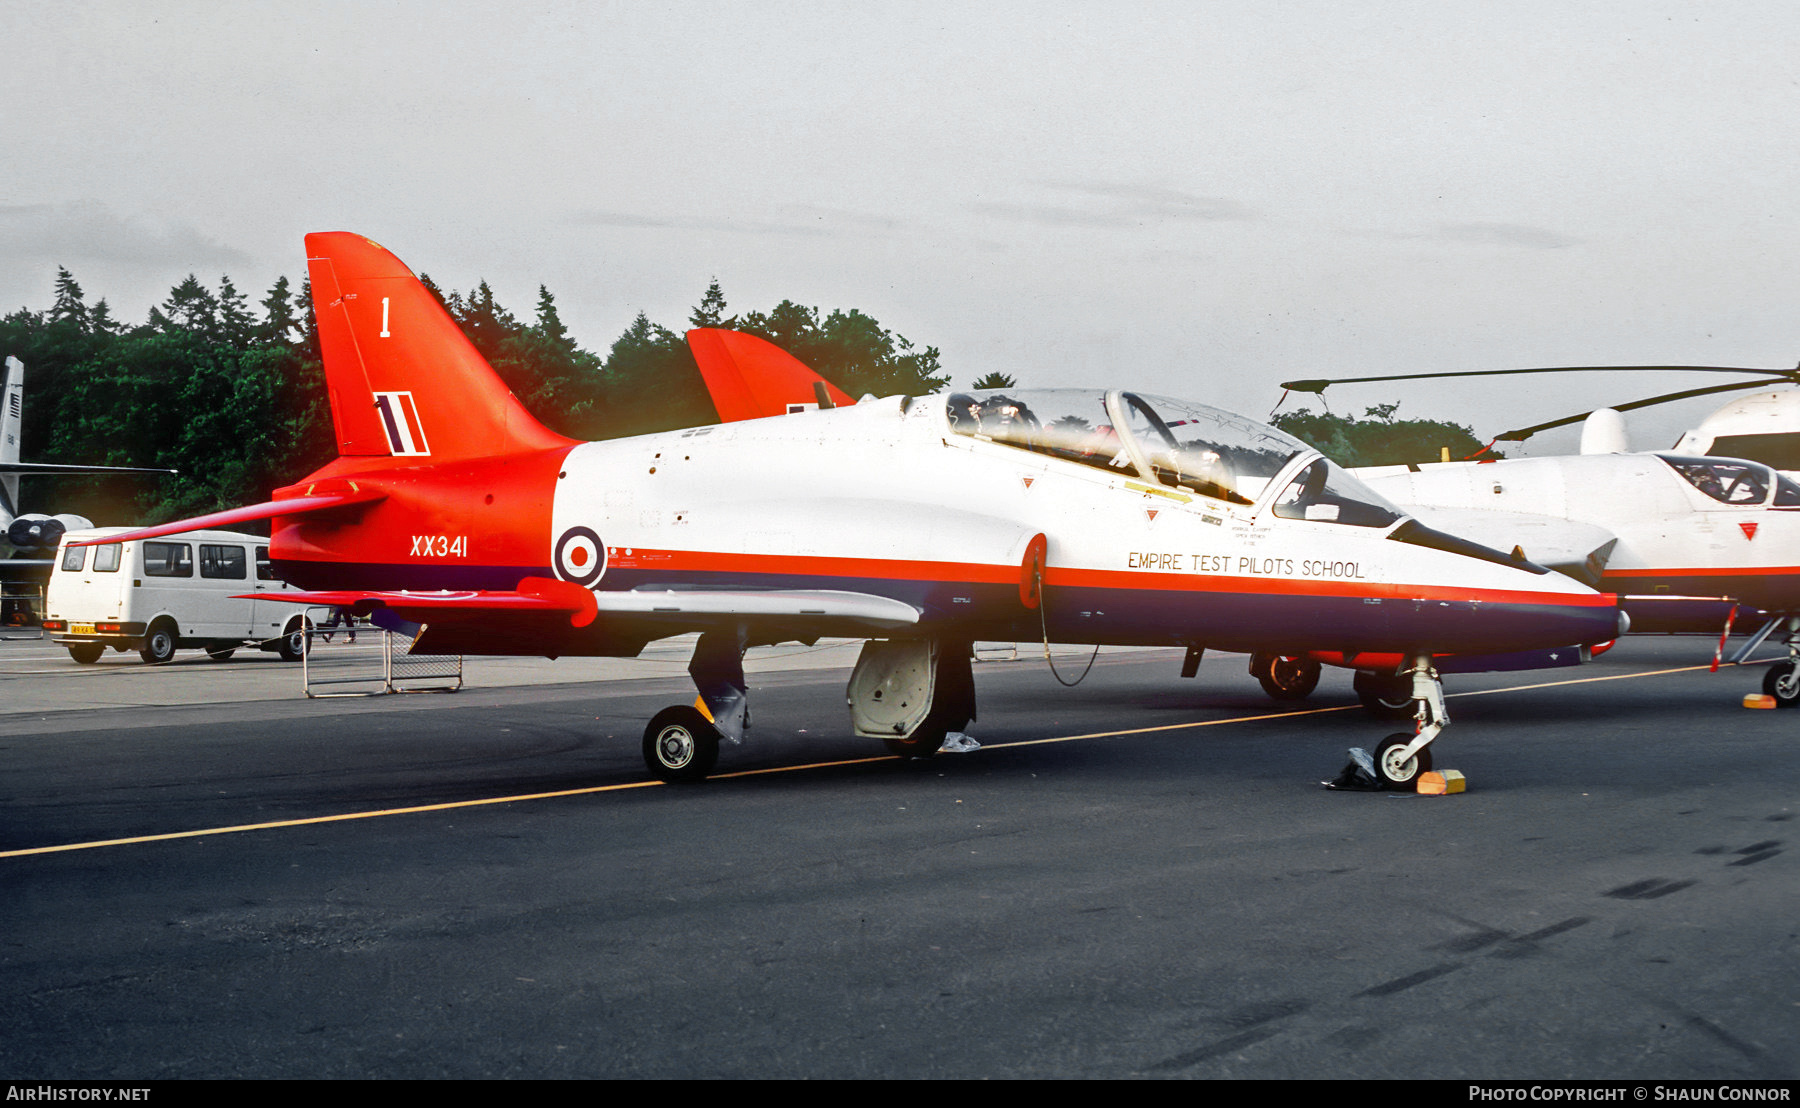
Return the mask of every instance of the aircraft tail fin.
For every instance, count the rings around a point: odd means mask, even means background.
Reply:
[[[17,463],[20,459],[22,432],[23,383],[24,365],[17,357],[7,356],[4,363],[4,408],[0,415],[0,463]],[[4,511],[6,518],[0,525],[10,522],[19,512],[19,476],[15,473],[0,475],[0,510]]]
[[[755,336],[725,329],[703,328],[689,331],[686,336],[709,393],[723,423],[783,414],[807,408],[850,406],[855,401],[782,348]]]
[[[390,456],[428,462],[488,457],[572,445],[572,441],[547,430],[525,410],[435,297],[395,255],[365,237],[345,231],[306,235],[309,277],[339,454],[347,456]]]

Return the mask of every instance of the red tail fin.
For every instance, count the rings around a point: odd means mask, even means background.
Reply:
[[[364,237],[346,231],[306,235],[309,274],[339,453],[451,461],[567,446],[573,442],[546,429],[526,412],[436,299],[395,255]]]
[[[818,405],[817,389],[822,388],[831,406],[848,406],[855,402],[785,350],[756,336],[730,330],[706,328],[689,331],[686,337],[722,422],[731,422],[787,413],[792,405]]]

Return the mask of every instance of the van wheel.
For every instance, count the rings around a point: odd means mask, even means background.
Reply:
[[[158,622],[149,629],[139,653],[144,662],[151,664],[161,664],[169,662],[174,656],[178,643],[178,639],[175,629],[167,622]]]
[[[79,664],[88,665],[94,664],[103,656],[105,648],[102,643],[78,643],[68,645],[68,650],[72,659]]]
[[[282,660],[292,662],[301,660],[304,654],[307,633],[312,629],[312,622],[299,616],[289,621],[279,641],[277,651]]]

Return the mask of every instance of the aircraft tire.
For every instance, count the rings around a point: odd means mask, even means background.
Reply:
[[[1411,718],[1415,711],[1410,677],[1370,674],[1359,671],[1352,682],[1364,709],[1377,718],[1393,720]]]
[[[276,651],[282,660],[290,662],[300,661],[304,656],[306,634],[312,627],[311,621],[296,616],[284,629]]]
[[[696,782],[704,779],[716,763],[719,751],[720,734],[697,709],[685,704],[665,708],[653,718],[644,733],[643,754],[647,767],[653,775],[667,782]]]
[[[948,733],[947,727],[927,721],[914,730],[912,734],[903,738],[886,738],[882,741],[890,753],[903,759],[928,759],[940,749]]]
[[[83,665],[93,665],[104,655],[105,647],[102,643],[71,643],[67,648],[72,659],[76,662]]]
[[[1800,707],[1800,666],[1791,660],[1775,662],[1764,673],[1762,685],[1763,691],[1774,699],[1777,707],[1784,708]]]
[[[1251,672],[1258,680],[1267,695],[1277,700],[1296,701],[1304,699],[1314,691],[1320,679],[1321,668],[1318,662],[1303,658],[1285,658],[1277,655],[1257,654],[1251,659]]]
[[[1412,742],[1415,736],[1408,733],[1397,733],[1387,737],[1377,747],[1374,753],[1373,761],[1380,784],[1389,789],[1415,789],[1419,775],[1430,770],[1432,766],[1431,750],[1428,746],[1404,761],[1398,759],[1399,752]]]
[[[149,629],[139,653],[144,662],[148,664],[163,664],[172,660],[177,649],[179,640],[175,627],[165,620],[154,623]]]
[[[233,646],[218,645],[206,648],[206,654],[209,660],[215,662],[225,662],[231,660],[237,649]]]

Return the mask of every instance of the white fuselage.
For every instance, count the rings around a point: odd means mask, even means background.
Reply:
[[[990,634],[1007,629],[1036,636],[1040,616],[1017,599],[1027,547],[1039,532],[1048,538],[1043,616],[1050,637],[1083,642],[1188,642],[1239,650],[1301,645],[1364,649],[1506,649],[1601,641],[1615,624],[1610,603],[1574,581],[1387,538],[1392,529],[1277,516],[1268,510],[1283,485],[1316,454],[1297,454],[1273,481],[1243,491],[1254,503],[1243,505],[1143,481],[1135,472],[1067,461],[948,429],[942,397],[904,403],[897,397],[840,409],[577,446],[567,457],[551,516],[557,574],[579,580],[590,565],[566,562],[567,539],[585,529],[605,548],[604,573],[585,583],[596,589],[741,586],[842,588],[902,597],[926,609],[925,624],[961,619]]]

